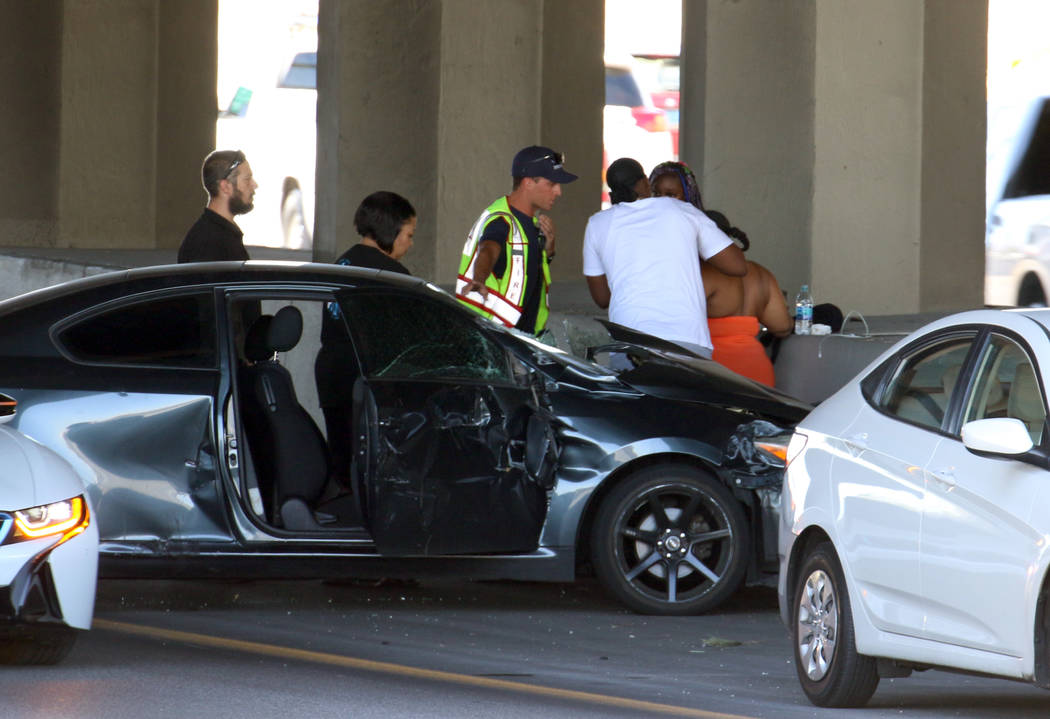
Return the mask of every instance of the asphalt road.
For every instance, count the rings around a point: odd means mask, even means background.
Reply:
[[[746,589],[725,611],[698,617],[667,618],[635,615],[607,599],[593,581],[564,585],[503,582],[481,583],[444,580],[413,584],[290,582],[101,582],[94,625],[61,666],[0,669],[1,716],[6,718],[273,717],[528,717],[840,717],[1030,717],[1050,714],[1050,693],[1024,684],[931,671],[906,679],[884,680],[867,710],[821,711],[809,705],[798,688],[786,633],[776,614],[775,595],[769,588]]]

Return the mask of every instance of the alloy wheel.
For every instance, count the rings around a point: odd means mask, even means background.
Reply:
[[[820,681],[825,677],[834,659],[838,632],[838,610],[834,587],[830,577],[824,571],[817,569],[810,574],[799,597],[797,625],[798,657],[807,676],[814,681]]]

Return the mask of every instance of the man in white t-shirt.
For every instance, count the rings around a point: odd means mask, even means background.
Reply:
[[[670,197],[651,197],[647,178],[640,164],[631,158],[621,158],[610,165],[606,174],[613,206],[592,216],[586,227],[583,251],[583,270],[592,297],[599,308],[608,308],[610,321],[678,344],[704,357],[711,357],[712,346],[707,322],[706,297],[701,277],[700,257],[727,275],[742,276],[748,271],[743,252],[706,215],[690,204]]]

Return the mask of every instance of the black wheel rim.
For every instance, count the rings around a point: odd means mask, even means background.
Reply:
[[[652,600],[669,603],[683,603],[707,595],[722,582],[734,559],[735,535],[725,508],[717,500],[699,487],[681,484],[665,484],[650,489],[632,498],[624,507],[615,525],[616,558],[623,577],[635,591]]]

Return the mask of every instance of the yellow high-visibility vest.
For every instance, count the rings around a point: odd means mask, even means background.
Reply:
[[[469,308],[493,320],[510,327],[516,327],[522,313],[524,300],[529,283],[527,272],[529,246],[524,230],[509,206],[508,199],[504,196],[493,203],[483,211],[471,230],[465,243],[456,284],[456,298]],[[488,290],[487,297],[483,298],[478,292],[464,294],[465,287],[472,280],[480,241],[488,224],[498,218],[506,219],[511,229],[506,248],[507,263],[503,276],[498,278],[491,272],[485,283]],[[547,290],[550,283],[550,273],[547,255],[545,249],[541,253],[542,276],[538,311],[534,328],[523,328],[537,335],[545,328],[549,313]]]

